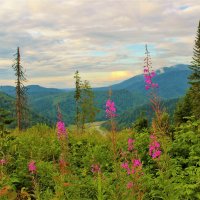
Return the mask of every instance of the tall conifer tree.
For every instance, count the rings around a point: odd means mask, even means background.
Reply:
[[[12,66],[15,72],[16,79],[16,107],[17,125],[18,129],[21,130],[23,126],[22,123],[25,118],[27,106],[26,89],[24,85],[24,83],[26,80],[22,65],[21,66],[20,49],[18,46],[17,51],[16,55],[15,53],[16,59],[15,57],[15,62]]]
[[[75,120],[77,128],[77,134],[79,131],[79,125],[80,121],[79,123],[80,119],[79,121],[80,116],[80,112],[79,108],[80,106],[79,104],[81,96],[81,79],[79,75],[79,71],[77,70],[75,73],[74,77],[75,79],[75,92],[74,96],[76,104],[76,115]]]
[[[195,117],[199,118],[200,116],[200,20],[199,23],[196,37],[195,41],[195,45],[193,49],[193,54],[192,61],[190,67],[191,71],[192,69],[192,73],[189,77],[189,82],[191,85],[189,93],[191,97],[192,105],[192,114],[196,116]]]

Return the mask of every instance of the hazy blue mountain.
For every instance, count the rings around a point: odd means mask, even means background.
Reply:
[[[26,87],[27,89],[28,96],[29,95],[48,95],[60,93],[65,92],[65,91],[61,89],[51,88],[47,88],[37,85],[30,85]],[[1,86],[0,88],[0,92],[1,91],[11,96],[15,96],[15,87],[11,86]]]
[[[57,106],[59,105],[62,111],[63,119],[68,125],[74,122],[75,107],[74,94],[74,89],[63,89],[47,88],[36,85],[31,85],[27,86],[28,90],[29,104],[31,108],[37,113],[54,122],[56,122],[57,118]],[[130,111],[135,109],[136,107],[141,106],[149,101],[148,96],[149,91],[145,91],[144,86],[145,84],[143,75],[138,75],[122,82],[108,87],[94,88],[96,104],[100,111],[97,116],[97,120],[105,120],[105,104],[108,97],[108,92],[111,86],[113,91],[112,98],[115,102],[117,109],[118,114],[121,115],[126,110]],[[165,67],[161,69],[156,71],[157,75],[153,81],[159,84],[159,94],[162,98],[167,100],[171,99],[178,98],[184,95],[188,87],[187,78],[191,72],[187,65],[180,64],[170,67]],[[15,88],[10,86],[1,86],[0,90],[14,97],[15,95]]]
[[[3,92],[0,92],[0,108],[4,109],[5,110],[10,112],[10,117],[14,119],[15,119],[11,125],[9,126],[13,128],[16,127],[16,122],[15,105],[15,101],[14,97],[10,96],[7,94]],[[27,122],[28,124],[26,125],[30,126],[34,125],[38,123],[45,123],[49,125],[53,125],[52,120],[48,118],[46,118],[42,115],[41,115],[37,112],[35,110],[34,111],[30,105],[29,108],[27,119],[28,119]]]
[[[181,64],[170,67],[165,67],[160,70],[156,71],[157,76],[154,78],[154,82],[159,84],[159,95],[163,98],[169,99],[170,98],[176,98],[182,96],[186,91],[189,86],[187,82],[187,78],[191,72],[191,71],[188,67],[188,65]],[[143,75],[138,75],[122,82],[111,86],[113,90],[121,89],[125,89],[129,91],[133,91],[137,92],[142,95],[146,95],[148,92],[144,90],[144,86],[145,84]]]
[[[10,96],[15,96],[15,87],[11,86],[0,86],[0,92],[2,92]]]

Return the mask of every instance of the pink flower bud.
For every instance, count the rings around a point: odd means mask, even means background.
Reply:
[[[127,185],[127,189],[131,189],[133,186],[133,182],[129,182]]]
[[[6,160],[5,159],[1,159],[0,161],[0,165],[2,165],[6,164]]]
[[[28,168],[31,173],[36,173],[36,168],[35,161],[30,161],[28,165]]]

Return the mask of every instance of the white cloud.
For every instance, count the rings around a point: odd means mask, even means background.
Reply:
[[[76,69],[80,70],[85,79],[89,79],[94,87],[113,83],[109,76],[104,76],[114,71],[126,71],[130,72],[130,76],[138,73],[143,65],[143,50],[140,46],[148,43],[153,48],[148,49],[152,52],[152,58],[155,68],[166,66],[179,63],[189,63],[191,59],[194,40],[199,19],[200,7],[196,0],[165,0],[141,0],[62,0],[1,0],[0,21],[0,67],[3,69],[11,68],[9,60],[12,60],[17,46],[21,46],[22,63],[27,72],[27,75],[30,83],[47,85],[55,85],[55,87],[62,87],[66,81],[69,87],[73,87],[73,75]],[[2,77],[8,77],[8,83],[10,83],[10,76],[0,73],[0,85],[6,83],[4,79],[2,83]],[[140,45],[139,49],[135,51],[126,48],[129,45]],[[5,69],[3,73],[9,73]],[[127,77],[121,77],[122,80]]]

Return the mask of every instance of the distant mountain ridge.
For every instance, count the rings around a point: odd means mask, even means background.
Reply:
[[[38,85],[31,85],[27,86],[28,90],[28,96],[30,105],[32,110],[42,116],[56,123],[57,117],[57,105],[59,105],[61,109],[64,121],[68,124],[74,123],[75,108],[74,93],[74,89],[67,90],[52,88],[48,88],[42,87]],[[97,116],[97,120],[105,120],[105,104],[108,97],[108,92],[111,87],[113,91],[112,94],[112,98],[116,105],[118,114],[121,115],[127,110],[131,110],[148,102],[148,94],[149,92],[144,89],[145,84],[143,74],[136,76],[117,84],[111,86],[93,89],[95,96],[96,104],[100,111]],[[156,71],[157,75],[153,81],[159,84],[159,90],[158,88],[159,96],[164,100],[176,99],[183,96],[187,90],[189,86],[187,82],[187,78],[191,72],[187,65],[180,64],[170,67],[165,67]],[[5,93],[15,98],[15,87],[9,86],[1,86],[0,91]]]
[[[111,87],[113,89],[124,89],[129,86],[132,85],[133,81],[135,82],[133,83],[142,81],[144,82],[143,74],[141,74],[135,76],[116,84],[108,86],[94,88],[94,90],[105,90]],[[190,68],[189,70],[189,65],[183,64],[178,64],[173,66],[160,68],[161,69],[156,70],[157,75],[160,75],[164,73],[174,72],[178,72],[183,71],[191,72]],[[33,91],[39,90],[37,91],[47,90],[56,92],[63,91],[71,91],[75,89],[73,88],[60,89],[58,88],[49,88],[38,85],[29,85],[27,86],[29,90],[35,92]],[[0,91],[3,91],[7,93],[12,93],[14,89],[14,86],[9,86],[5,85],[7,86],[0,86]]]
[[[59,93],[63,92],[63,90],[54,88],[48,88],[37,85],[29,85],[25,88],[27,88],[27,93],[32,95],[37,93],[38,94],[43,94],[44,92],[45,96],[47,94],[52,94]],[[0,91],[5,93],[11,96],[15,96],[15,87],[13,86],[1,86],[0,89]]]
[[[15,106],[15,101],[14,97],[11,96],[3,92],[0,92],[0,108],[4,109],[5,110],[9,111],[11,119],[15,119],[16,113]],[[34,111],[29,107],[27,122],[28,124],[26,125],[30,126],[34,125],[38,123],[45,123],[49,125],[52,125],[52,123],[51,119],[46,118]],[[16,127],[17,122],[14,120],[10,126],[11,127],[13,128]]]
[[[155,77],[153,81],[159,85],[159,95],[164,98],[176,98],[182,96],[185,92],[189,86],[187,82],[187,77],[190,75],[191,71],[188,67],[189,66],[184,64],[181,64],[170,67],[163,67],[162,69],[156,70],[156,72],[157,76]],[[147,92],[144,89],[144,84],[145,86],[144,80],[144,76],[142,75],[138,75],[133,77],[118,84],[113,85],[110,87],[114,90],[121,89],[125,89],[129,91],[134,91],[145,94],[145,96]]]

